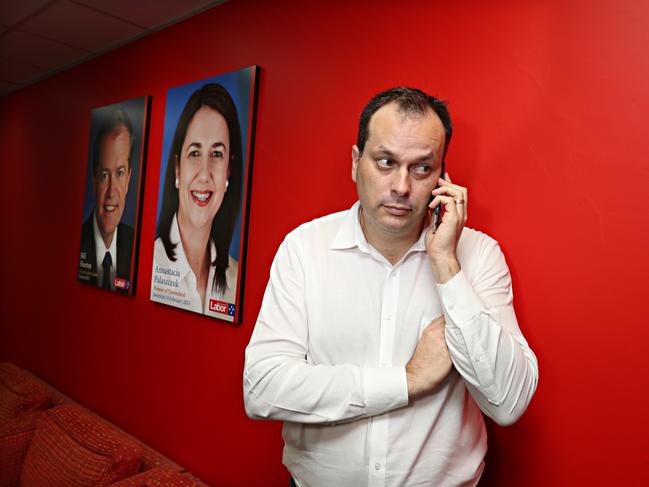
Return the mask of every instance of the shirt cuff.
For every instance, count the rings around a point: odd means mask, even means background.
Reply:
[[[364,369],[364,380],[366,415],[371,416],[385,412],[404,406],[408,404],[408,388],[405,367],[398,367],[368,367]]]
[[[462,270],[444,284],[437,283],[437,287],[440,298],[446,314],[450,318],[452,323],[460,327],[465,323],[469,322],[481,312],[485,307],[482,301],[478,295]]]

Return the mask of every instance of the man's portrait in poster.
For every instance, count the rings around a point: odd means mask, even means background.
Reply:
[[[86,182],[77,277],[82,282],[108,290],[131,295],[134,290],[134,274],[137,243],[137,222],[144,142],[146,134],[145,126],[148,97],[141,97],[92,110],[91,118],[90,140],[86,170]]]

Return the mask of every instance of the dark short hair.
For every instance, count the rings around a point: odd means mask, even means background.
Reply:
[[[205,106],[210,108],[221,114],[227,122],[230,146],[229,175],[229,184],[220,207],[212,222],[210,235],[216,247],[217,255],[215,261],[210,264],[215,267],[215,272],[212,289],[222,293],[227,289],[226,272],[229,260],[229,249],[241,202],[243,170],[242,165],[243,160],[241,134],[237,110],[233,100],[227,90],[218,83],[209,83],[194,92],[187,102],[179,118],[173,137],[165,175],[162,205],[156,235],[161,239],[168,257],[171,261],[176,261],[175,245],[170,241],[170,231],[174,216],[177,212],[179,204],[178,191],[175,186],[175,163],[180,164],[181,154],[189,124],[198,110]]]
[[[134,141],[133,130],[131,122],[126,113],[120,108],[114,108],[107,113],[101,121],[101,124],[96,136],[93,148],[93,174],[96,176],[100,161],[100,150],[102,141],[105,136],[121,128],[126,129],[129,135],[130,142],[128,160],[128,169],[130,170],[132,165],[131,160]]]
[[[357,146],[362,155],[366,142],[369,136],[369,124],[372,117],[377,110],[386,105],[393,102],[397,104],[399,110],[405,114],[422,115],[430,108],[440,119],[443,125],[445,133],[445,143],[442,158],[444,160],[452,135],[452,122],[445,102],[427,94],[421,90],[415,88],[403,87],[395,87],[379,93],[372,98],[367,104],[362,111],[359,123]]]

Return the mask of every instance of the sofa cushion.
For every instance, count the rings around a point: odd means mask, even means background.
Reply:
[[[18,485],[22,466],[36,427],[37,419],[41,412],[34,412],[24,414],[18,417],[0,421],[0,487],[14,487]]]
[[[69,487],[84,486],[105,486],[137,473],[140,467],[141,451],[135,443],[118,430],[91,412],[77,405],[63,405],[43,412],[37,423],[36,430],[25,459],[21,474],[21,486],[28,487],[52,486],[57,485]]]
[[[180,473],[178,468],[160,467],[146,471],[113,484],[114,487],[204,487],[205,485],[187,474]]]
[[[0,420],[18,417],[22,414],[28,412],[45,409],[49,401],[49,394],[41,384],[25,372],[16,366],[10,363],[0,363]]]

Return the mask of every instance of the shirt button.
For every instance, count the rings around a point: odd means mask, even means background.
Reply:
[[[391,320],[392,315],[388,313],[386,316],[387,321],[388,320]]]
[[[455,309],[454,308],[454,303],[453,305],[452,303],[448,305],[448,309],[451,310]]]
[[[380,470],[381,467],[380,463],[376,462],[374,467],[376,471]]]
[[[395,277],[397,272],[395,271],[397,270],[393,270],[391,273],[391,276],[394,277]]]

